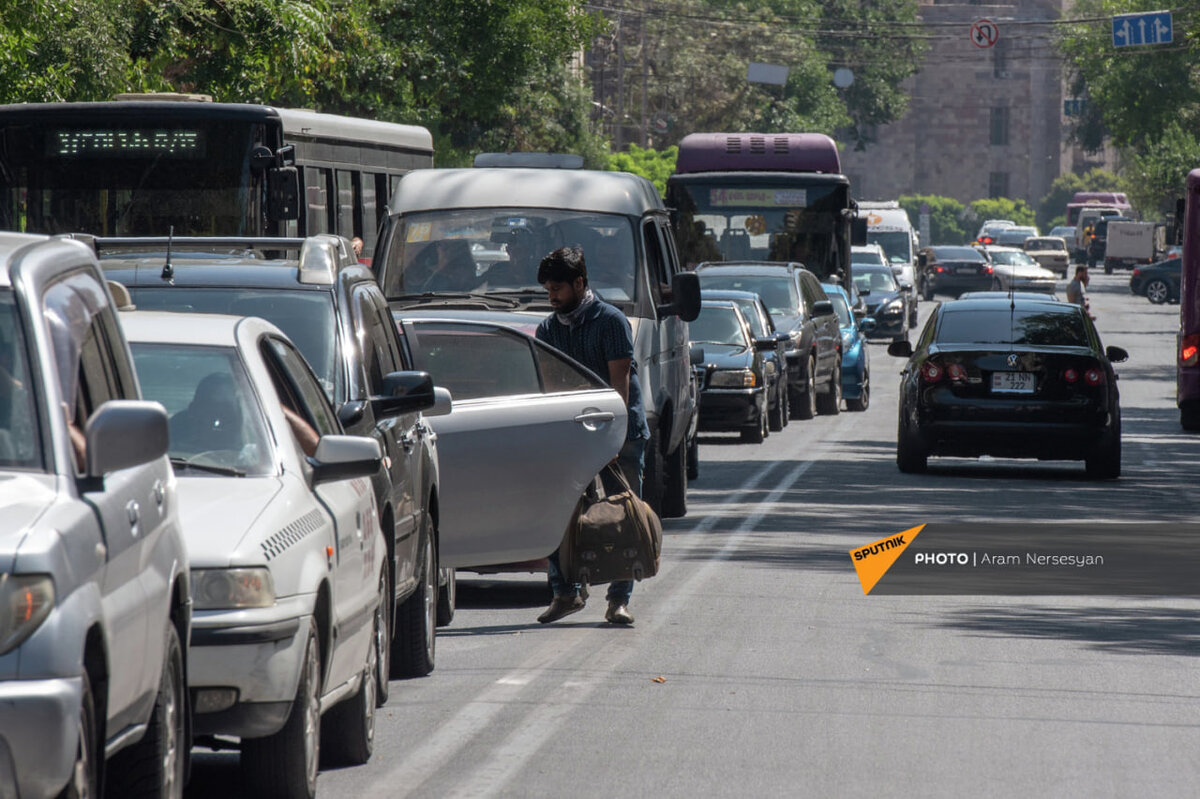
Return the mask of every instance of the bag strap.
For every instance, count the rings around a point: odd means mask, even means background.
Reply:
[[[604,467],[624,489],[635,496],[636,495],[621,468],[615,463],[611,462]]]

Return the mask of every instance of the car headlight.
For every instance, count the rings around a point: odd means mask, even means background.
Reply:
[[[793,330],[788,332],[791,348],[796,349],[801,346],[802,335],[801,331]]]
[[[193,603],[196,610],[212,610],[271,607],[275,600],[273,582],[269,570],[263,567],[247,567],[243,568],[191,570]]]
[[[903,306],[903,301],[899,298],[894,298],[882,306],[879,310],[879,312],[886,313],[895,313],[901,311]]]
[[[752,369],[736,369],[734,370],[718,370],[711,375],[709,382],[710,387],[737,388],[745,388],[757,386],[757,378]]]
[[[48,616],[54,605],[55,597],[53,579],[48,575],[24,575],[0,574],[0,655],[9,652],[30,637]]]

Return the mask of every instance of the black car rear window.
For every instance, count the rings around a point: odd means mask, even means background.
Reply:
[[[932,249],[938,260],[945,261],[967,261],[982,262],[986,260],[984,256],[977,250],[971,247],[940,247]]]
[[[936,338],[938,344],[1017,344],[1043,346],[1088,346],[1089,344],[1081,313],[1076,307],[1059,310],[1039,309],[1035,310],[981,309],[946,311],[942,314]]]

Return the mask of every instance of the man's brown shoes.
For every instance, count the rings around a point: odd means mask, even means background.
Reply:
[[[555,596],[548,609],[538,616],[538,622],[544,624],[556,621],[583,609],[586,603],[583,597],[577,596]]]
[[[628,610],[625,604],[619,601],[610,601],[605,615],[606,621],[613,624],[622,625],[632,625],[634,622],[634,618]]]

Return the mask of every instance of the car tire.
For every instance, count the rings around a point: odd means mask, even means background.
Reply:
[[[397,615],[396,634],[392,642],[392,676],[411,677],[423,677],[434,671],[436,650],[436,611],[438,586],[437,577],[437,552],[431,523],[426,515],[420,576],[415,590],[402,604]]]
[[[1145,287],[1145,294],[1151,303],[1156,304],[1165,304],[1171,297],[1171,290],[1167,283],[1161,279],[1155,279],[1148,282]]]
[[[394,621],[395,596],[390,577],[389,569],[384,568],[381,574],[381,602],[376,612],[379,617],[375,630],[376,664],[375,680],[376,684],[375,691],[377,706],[382,706],[388,701],[390,694],[391,656],[392,647],[391,638]]]
[[[82,685],[77,733],[76,754],[70,780],[57,799],[94,799],[99,796],[99,770],[100,756],[97,744],[97,726],[95,700],[89,677],[86,671],[82,674]]]
[[[904,421],[905,410],[902,406],[897,441],[897,465],[900,471],[904,473],[920,474],[926,472],[927,468],[928,451],[914,433],[910,432]]]
[[[822,415],[836,415],[840,412],[842,397],[842,381],[841,360],[839,356],[835,361],[830,378],[828,391],[817,396],[817,411]]]
[[[1102,442],[1085,460],[1086,473],[1089,478],[1099,480],[1110,480],[1117,479],[1121,472],[1121,417],[1119,408],[1117,408],[1112,428]]]
[[[812,419],[816,414],[815,357],[810,354],[806,363],[806,387],[797,393],[795,405],[792,410],[794,418],[803,420]]]
[[[780,432],[785,425],[786,403],[785,399],[786,393],[786,388],[781,388],[781,384],[777,384],[776,398],[774,406],[769,412],[768,417],[768,426],[770,432]]]
[[[446,584],[439,586],[437,610],[437,626],[442,627],[452,623],[456,609],[456,569],[448,569]]]
[[[991,290],[996,291],[1003,291],[1004,289],[1002,283],[998,278],[994,278],[991,285]]]
[[[927,281],[923,281],[921,285],[921,291],[922,299],[929,301],[933,301],[934,297],[934,293],[930,287]]]
[[[659,436],[657,430],[652,430],[650,436],[646,441],[644,450],[643,483],[642,497],[658,515],[662,516],[662,501],[665,489],[665,481],[662,452],[659,447]]]
[[[1109,275],[1113,274],[1114,268],[1111,264],[1106,261],[1104,264],[1104,274]]]
[[[316,620],[310,617],[308,634],[303,657],[299,683],[287,722],[281,730],[267,737],[243,739],[241,746],[241,766],[250,795],[283,799],[314,799],[316,792],[316,783],[319,766],[321,735],[320,703],[322,667]]]
[[[767,426],[765,400],[763,406],[758,408],[757,421],[753,426],[741,429],[741,438],[743,442],[757,444],[763,443],[768,433]]]
[[[1185,431],[1190,432],[1200,432],[1200,402],[1191,401],[1184,404],[1179,407],[1181,428]]]
[[[687,455],[685,442],[681,442],[676,448],[665,460],[665,482],[662,503],[663,509],[661,518],[681,518],[687,515]]]
[[[114,756],[107,771],[106,792],[113,796],[175,799],[182,797],[188,751],[186,724],[187,700],[182,649],[176,628],[168,622],[166,647],[157,697],[145,732],[139,741]]]
[[[780,401],[782,405],[781,416],[783,425],[785,428],[789,425],[791,418],[791,395],[788,386],[786,369],[781,377]]]
[[[869,406],[870,398],[870,394],[869,373],[865,371],[860,392],[857,398],[846,400],[847,410],[853,412],[861,412],[866,411]]]
[[[687,444],[687,477],[689,481],[693,481],[699,478],[699,460],[698,435],[692,435]]]
[[[321,730],[323,765],[340,766],[364,765],[372,756],[375,730],[375,710],[378,705],[376,687],[378,683],[380,627],[386,624],[386,615],[377,610],[358,691],[351,697],[342,701],[327,712],[321,720]]]

